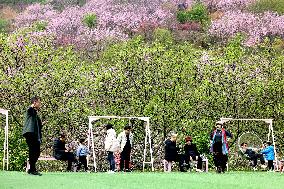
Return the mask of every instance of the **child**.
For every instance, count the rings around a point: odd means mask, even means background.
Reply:
[[[87,160],[86,158],[88,154],[90,154],[88,149],[84,144],[85,142],[85,138],[84,140],[83,138],[79,140],[80,144],[77,149],[76,154],[76,156],[79,161],[79,162],[77,166],[77,171],[79,171],[83,163],[83,165],[86,172],[88,169],[87,164]]]
[[[258,149],[250,148],[249,148],[247,143],[242,143],[241,146],[241,152],[250,160],[251,160],[253,164],[252,163],[253,170],[257,170],[257,160],[259,159],[261,163],[261,167],[263,168],[265,168],[267,167],[263,164],[265,164],[265,160],[264,159],[263,154],[260,153],[260,154],[256,152],[257,150]]]
[[[131,132],[131,127],[127,125],[127,126],[124,127],[124,131],[119,134],[117,139],[120,145],[120,171],[123,171],[125,167],[125,172],[131,172],[129,168],[130,160],[130,155],[133,144],[133,135]]]
[[[165,151],[164,168],[164,172],[171,172],[172,162],[175,161],[176,161],[177,157],[178,148],[176,146],[177,134],[173,133],[171,133],[171,137],[165,141]]]
[[[265,155],[265,158],[268,162],[268,168],[271,172],[272,170],[273,172],[274,168],[273,162],[275,158],[274,149],[273,145],[271,145],[271,142],[264,142],[265,148],[260,152]]]
[[[115,165],[114,152],[117,152],[119,149],[119,144],[116,138],[116,133],[114,129],[112,124],[107,124],[106,126],[107,134],[105,140],[105,150],[106,150],[108,154],[107,159],[109,161],[110,167],[109,173],[114,173],[115,169]]]

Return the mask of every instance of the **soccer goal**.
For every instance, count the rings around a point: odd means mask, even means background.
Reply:
[[[220,120],[223,124],[224,123],[232,121],[258,121],[265,122],[267,124],[267,128],[266,129],[268,130],[267,139],[269,142],[272,137],[272,143],[274,147],[275,160],[276,164],[274,165],[276,165],[276,169],[278,169],[278,161],[276,152],[275,139],[273,125],[273,119],[242,119],[226,118],[220,118]]]
[[[0,107],[0,114],[2,114],[6,116],[6,123],[4,128],[5,132],[4,130],[5,135],[3,149],[4,153],[3,158],[3,170],[5,170],[5,166],[7,171],[9,168],[9,156],[8,141],[8,110],[2,109]]]
[[[92,159],[93,157],[93,164],[95,172],[96,172],[97,168],[96,159],[94,139],[93,128],[93,122],[97,121],[101,119],[127,119],[130,121],[134,119],[140,120],[144,121],[145,125],[145,134],[144,145],[143,162],[143,172],[145,168],[145,164],[150,164],[151,166],[151,170],[154,171],[154,166],[153,153],[151,141],[150,121],[150,118],[148,117],[130,117],[110,116],[89,116],[89,120],[88,139],[88,148],[91,149],[92,154],[91,155]],[[147,162],[146,159],[147,154],[148,150],[150,153],[150,161]]]

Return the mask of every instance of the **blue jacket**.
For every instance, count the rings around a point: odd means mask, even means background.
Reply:
[[[275,156],[274,151],[274,147],[273,146],[269,146],[267,147],[260,152],[265,155],[265,159],[268,160],[274,160]]]

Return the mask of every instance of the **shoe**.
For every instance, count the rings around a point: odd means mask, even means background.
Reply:
[[[262,170],[263,169],[266,169],[268,167],[265,165],[261,165]]]
[[[198,169],[196,169],[196,172],[204,172],[202,170]]]
[[[31,171],[27,173],[31,175],[42,176],[42,174],[36,171]]]
[[[253,171],[257,171],[258,170],[257,167],[253,167]]]
[[[126,168],[125,172],[133,172],[131,170],[127,169]]]

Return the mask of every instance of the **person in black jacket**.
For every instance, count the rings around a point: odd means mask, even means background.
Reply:
[[[22,133],[26,140],[29,150],[29,159],[30,169],[28,170],[28,174],[37,175],[41,176],[41,175],[36,169],[36,163],[40,155],[40,146],[42,138],[42,132],[41,134],[42,127],[42,123],[40,118],[37,113],[41,106],[41,102],[39,98],[34,96],[31,100],[32,105],[28,108],[26,115],[23,129]]]
[[[258,150],[260,149],[253,148],[249,148],[247,143],[242,143],[241,146],[241,151],[248,159],[252,161],[252,164],[253,170],[257,170],[257,160],[259,159],[261,163],[261,167],[266,169],[265,162],[263,154],[259,153],[257,153],[257,149]]]
[[[180,171],[182,172],[186,172],[185,168],[189,169],[190,167],[190,166],[189,162],[193,160],[197,161],[197,167],[196,171],[199,172],[203,172],[201,171],[202,167],[202,158],[201,158],[199,153],[195,144],[192,143],[192,137],[188,136],[185,139],[186,143],[184,147],[184,153],[181,157],[179,167],[180,165]]]
[[[164,168],[164,172],[171,172],[172,163],[177,160],[178,151],[178,147],[177,149],[176,144],[177,134],[173,133],[171,133],[171,137],[165,141],[165,153]]]
[[[61,133],[59,138],[55,139],[54,142],[54,149],[53,154],[55,158],[55,159],[59,160],[68,161],[68,164],[67,171],[71,171],[72,163],[76,161],[75,156],[73,153],[68,151],[65,146],[66,143],[65,140],[66,139],[65,134]]]

